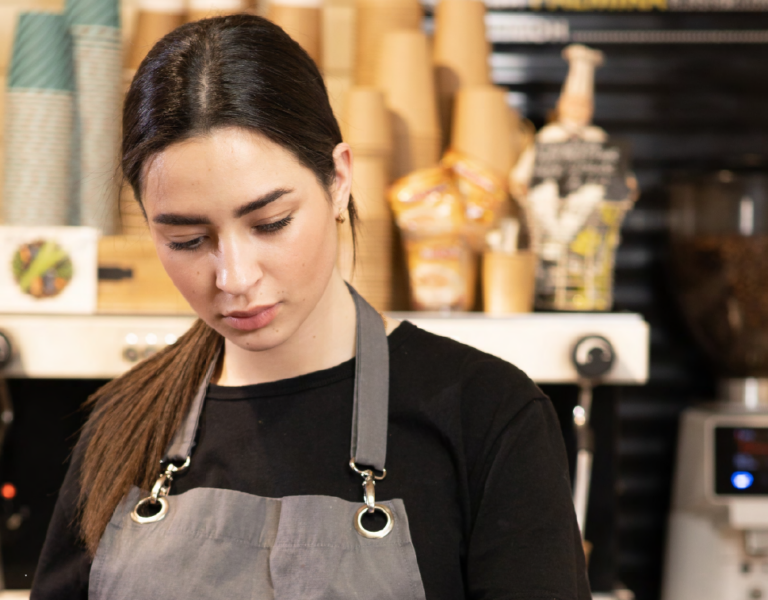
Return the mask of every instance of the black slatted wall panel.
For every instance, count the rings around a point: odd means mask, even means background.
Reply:
[[[625,222],[616,267],[615,309],[641,312],[651,326],[651,379],[647,386],[599,390],[595,410],[598,452],[588,535],[597,542],[590,575],[597,589],[606,589],[619,579],[642,600],[658,598],[679,411],[696,400],[714,394],[714,373],[688,335],[674,300],[665,261],[667,230],[667,182],[671,174],[682,169],[720,169],[742,155],[768,153],[768,13],[669,13],[631,14],[556,12],[551,14],[498,11],[498,23],[505,23],[512,42],[500,42],[497,28],[493,61],[495,82],[508,87],[512,104],[539,127],[555,104],[568,67],[559,54],[568,41],[582,41],[605,52],[606,64],[597,72],[596,123],[613,135],[630,140],[642,196]],[[575,399],[575,391],[548,389],[565,419]],[[537,43],[525,43],[525,36],[538,37]]]

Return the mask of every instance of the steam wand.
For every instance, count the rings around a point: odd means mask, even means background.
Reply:
[[[579,376],[579,401],[573,412],[573,420],[576,432],[577,454],[573,490],[575,511],[583,542],[585,534],[594,449],[593,432],[590,425],[591,412],[593,396],[592,391],[610,371],[615,361],[615,352],[610,342],[602,336],[590,335],[579,339],[575,345],[572,354],[572,362]]]

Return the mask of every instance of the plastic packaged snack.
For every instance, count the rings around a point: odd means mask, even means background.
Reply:
[[[412,237],[405,240],[409,272],[412,303],[414,309],[435,311],[454,310],[469,310],[474,303],[474,291],[476,272],[476,263],[472,250],[462,236],[455,235],[423,238]]]
[[[496,222],[507,199],[505,184],[493,171],[485,166],[482,162],[462,153],[451,150],[446,153],[441,161],[443,166],[451,172],[455,183],[464,201],[466,218],[469,223],[476,224],[489,228]]]
[[[437,235],[458,234],[462,231],[465,222],[463,201],[460,193],[452,179],[451,172],[441,167],[437,167],[417,171],[395,182],[389,192],[389,200],[399,228],[405,235],[433,236]]]

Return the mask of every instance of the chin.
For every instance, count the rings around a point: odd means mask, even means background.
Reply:
[[[254,330],[244,331],[229,325],[222,317],[211,319],[204,319],[208,325],[214,329],[230,343],[246,351],[257,352],[270,350],[279,346],[292,336],[292,330],[282,322],[273,322],[266,326]]]
[[[281,345],[289,337],[280,332],[271,329],[270,331],[243,332],[235,331],[236,332],[229,331],[227,335],[220,331],[227,341],[246,351],[257,352],[268,351]]]

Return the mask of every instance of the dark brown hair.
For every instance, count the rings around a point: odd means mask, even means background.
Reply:
[[[138,201],[142,203],[143,177],[148,161],[173,144],[224,127],[238,127],[257,132],[293,153],[302,165],[311,170],[327,191],[335,179],[334,149],[343,139],[332,111],[322,77],[312,59],[283,30],[265,19],[248,15],[234,15],[185,24],[159,41],[141,64],[127,94],[123,114],[122,170]],[[95,554],[99,541],[117,505],[134,484],[147,491],[159,474],[161,460],[174,432],[179,428],[193,398],[222,341],[221,336],[200,320],[178,341],[99,390],[89,400],[94,409],[82,436],[86,444],[80,474],[81,491],[79,501],[81,535],[91,555]],[[348,211],[354,239],[355,208],[351,198]]]

